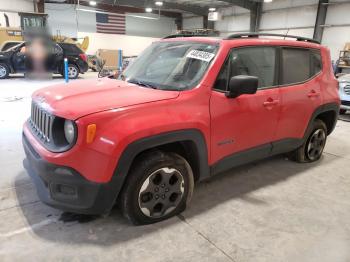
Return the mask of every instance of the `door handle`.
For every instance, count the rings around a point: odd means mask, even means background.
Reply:
[[[268,99],[268,100],[263,103],[263,104],[265,107],[274,106],[278,104],[279,102],[279,100]]]
[[[318,95],[320,94],[315,91],[316,90],[311,90],[309,94],[308,95],[309,98],[316,97],[320,96]]]

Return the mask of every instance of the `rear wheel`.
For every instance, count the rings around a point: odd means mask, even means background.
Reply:
[[[72,64],[69,64],[68,67],[68,78],[71,79],[77,79],[79,75],[79,69],[76,65]],[[64,69],[63,67],[63,71],[62,75],[63,77],[65,76]]]
[[[323,121],[316,119],[313,124],[312,127],[308,133],[306,140],[302,146],[291,153],[291,158],[296,161],[302,163],[309,162],[313,162],[319,160],[322,155],[326,143],[327,137],[327,128]]]
[[[2,63],[0,63],[0,79],[4,79],[8,77],[10,72],[9,68],[6,64]]]
[[[345,109],[340,109],[339,114],[341,115],[346,114],[347,110]]]
[[[121,194],[120,205],[124,216],[130,220],[133,224],[148,224],[157,222],[173,216],[183,211],[190,200],[193,190],[193,176],[191,168],[185,159],[174,153],[165,153],[157,151],[146,154],[138,159],[133,165]]]

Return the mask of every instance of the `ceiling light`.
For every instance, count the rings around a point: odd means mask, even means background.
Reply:
[[[146,9],[145,7],[145,11],[148,13],[150,13],[154,10],[152,8],[148,7]]]
[[[264,0],[265,3],[269,3],[273,1],[274,0]]]
[[[163,6],[163,2],[161,1],[156,1],[155,4],[157,6]]]
[[[212,7],[208,9],[210,10],[208,11],[212,12],[216,11],[216,8]]]
[[[90,0],[89,5],[94,6],[98,5],[97,4],[97,2],[95,1],[91,1]]]

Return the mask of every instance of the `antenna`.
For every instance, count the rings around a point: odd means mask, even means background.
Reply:
[[[284,37],[284,41],[285,39],[288,35],[290,28],[288,28],[286,33]]]

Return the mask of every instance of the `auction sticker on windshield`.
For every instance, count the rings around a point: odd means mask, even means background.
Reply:
[[[215,56],[215,54],[203,51],[197,50],[191,50],[187,55],[186,57],[189,58],[197,59],[208,62]]]

